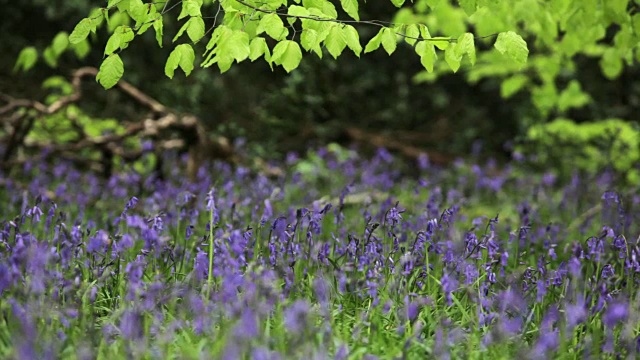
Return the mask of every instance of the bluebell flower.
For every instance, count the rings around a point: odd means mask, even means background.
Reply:
[[[309,327],[309,317],[310,307],[308,302],[304,300],[296,300],[295,302],[285,308],[284,313],[284,321],[286,329],[292,334],[298,334],[302,332]]]

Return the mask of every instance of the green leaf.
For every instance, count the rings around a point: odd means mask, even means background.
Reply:
[[[162,16],[157,11],[155,5],[150,4],[146,4],[145,7],[146,9],[148,5],[148,12],[144,17],[144,21],[139,22],[140,26],[137,31],[137,35],[140,35],[144,33],[153,26],[156,19]]]
[[[194,68],[193,63],[195,59],[195,55],[192,47],[188,44],[180,44],[172,51],[165,65],[165,75],[172,79],[175,71],[179,66],[184,72],[188,76]]]
[[[365,48],[364,53],[368,53],[373,51],[379,48],[381,44],[382,35],[384,31],[387,28],[381,28],[377,34],[368,42]]]
[[[172,40],[172,42],[176,42],[178,38],[180,38],[189,27],[190,26],[190,22],[188,20],[187,22],[183,24],[183,25],[176,34]]]
[[[466,14],[470,16],[476,12],[477,5],[476,0],[458,0],[460,7],[464,10]]]
[[[163,38],[163,20],[162,16],[160,16],[153,22],[153,26],[155,33],[156,40],[159,46],[162,47],[163,45],[162,36]]]
[[[381,43],[386,52],[390,55],[396,50],[397,46],[397,40],[395,32],[392,29],[388,28],[383,28],[382,31],[381,39]]]
[[[181,55],[179,63],[180,68],[183,70],[186,76],[189,76],[194,68],[195,54],[193,49],[191,45],[187,44],[181,44],[176,47],[180,49]]]
[[[416,24],[411,24],[406,27],[406,29],[404,35],[405,35],[404,40],[409,44],[413,46],[413,45],[419,40],[415,39],[420,37],[420,30],[418,25]]]
[[[217,44],[220,39],[223,39],[230,35],[230,34],[234,31],[225,25],[220,25],[214,30],[212,35],[209,41],[206,46],[206,50],[209,51],[213,49]]]
[[[348,15],[352,18],[358,21],[360,20],[358,12],[358,0],[340,0],[342,7],[347,14]]]
[[[603,2],[605,15],[613,21],[619,24],[623,24],[628,17],[627,10],[629,0],[607,0]]]
[[[309,10],[304,7],[296,5],[291,5],[288,9],[288,14],[294,16],[309,16],[310,14]]]
[[[87,38],[92,29],[92,20],[88,18],[85,18],[78,23],[75,27],[68,39],[71,44],[76,44]]]
[[[437,9],[445,0],[426,0],[427,5],[433,10]]]
[[[622,73],[623,67],[623,62],[621,57],[618,52],[615,48],[608,48],[604,53],[600,61],[600,66],[604,75],[610,80],[616,79]]]
[[[302,33],[300,37],[300,42],[302,46],[305,50],[309,51],[313,48],[319,44],[318,37],[318,35],[316,31],[312,29],[303,29]]]
[[[532,100],[537,109],[546,115],[555,105],[557,100],[557,89],[553,83],[546,83],[542,85],[532,88]]]
[[[586,93],[582,91],[581,87],[579,82],[573,79],[568,85],[566,89],[561,92],[558,99],[558,109],[562,112],[571,108],[578,108],[582,107],[587,104],[591,101],[591,97]]]
[[[288,30],[285,28],[281,18],[275,13],[271,13],[264,16],[260,21],[258,26],[256,30],[256,34],[260,34],[265,31],[269,36],[276,40],[281,40],[285,38],[288,34]]]
[[[342,31],[340,25],[335,24],[331,29],[329,33],[324,42],[326,47],[329,52],[334,58],[334,59],[338,57],[342,52],[346,46],[346,42],[343,36]]]
[[[459,37],[456,44],[455,49],[461,57],[465,54],[467,54],[472,65],[474,65],[476,61],[476,54],[473,35],[470,33],[465,33]]]
[[[521,36],[512,31],[504,32],[499,34],[494,46],[500,53],[508,56],[509,57],[521,66],[522,66],[526,63],[529,51],[526,43]]]
[[[114,12],[110,17],[107,28],[108,32],[113,32],[118,26],[123,25],[129,25],[131,20],[129,16],[125,13],[119,12]]]
[[[251,61],[254,61],[264,54],[266,61],[270,62],[271,58],[267,44],[265,39],[261,37],[257,37],[252,39],[250,45],[250,53],[249,57]]]
[[[248,24],[256,28],[257,18],[249,21],[245,24],[245,14],[237,11],[232,12],[225,13],[222,23],[229,27],[230,29],[235,30],[239,30],[246,29]]]
[[[337,19],[337,12],[333,4],[327,0],[303,0],[303,6],[308,9],[315,8],[321,11],[321,13],[333,19]]]
[[[249,36],[246,32],[239,30],[234,30],[231,35],[225,38],[221,39],[218,45],[218,55],[222,57],[228,56],[237,61],[238,63],[244,60],[250,56],[250,45]]]
[[[289,72],[298,67],[300,62],[302,58],[302,53],[299,46],[296,42],[289,40],[283,40],[278,43],[274,48],[272,58],[273,62],[278,65],[282,65],[287,72]]]
[[[110,25],[110,19],[109,12],[108,8],[102,8],[101,10],[102,16],[105,20],[107,24],[107,27],[111,26]]]
[[[148,5],[144,4],[141,0],[129,0],[129,9],[128,14],[129,12],[130,17],[136,21],[136,27],[140,26],[144,22],[146,21],[149,8]]]
[[[288,9],[288,10],[287,14],[293,16],[299,16],[306,17],[310,16],[309,10],[301,6],[295,5],[291,5]],[[291,26],[292,25],[298,20],[298,19],[294,17],[288,17],[287,19]]]
[[[404,4],[405,0],[391,0],[391,1],[396,7],[400,7]]]
[[[104,54],[108,55],[114,52],[120,48],[121,37],[121,33],[118,28],[109,38],[105,47]]]
[[[125,49],[132,40],[134,39],[135,35],[133,31],[130,27],[121,25],[122,26],[118,26],[108,40],[105,49],[104,54],[108,55],[120,49]]]
[[[314,51],[321,59],[323,54],[320,45],[321,40],[318,35],[317,31],[312,29],[304,29],[301,35],[300,41],[303,48],[308,51]]]
[[[350,25],[347,25],[342,28],[342,33],[347,45],[353,52],[359,58],[362,51],[362,47],[359,40],[359,34],[354,27]]]
[[[26,47],[21,50],[15,63],[13,71],[16,72],[20,69],[25,72],[33,67],[37,61],[38,57],[38,53],[35,47]]]
[[[419,24],[420,35],[422,38],[423,39],[428,39],[432,38],[427,26],[423,24]]]
[[[135,38],[135,34],[132,28],[128,26],[123,26],[122,25],[121,30],[120,49],[126,49],[131,41]]]
[[[633,30],[635,34],[635,35],[640,37],[640,13],[639,13],[632,15],[632,19],[631,21]]]
[[[121,12],[128,11],[130,7],[130,0],[123,0],[115,2],[117,9]]]
[[[503,81],[501,85],[501,96],[504,98],[509,98],[518,92],[529,82],[529,78],[525,75],[521,74],[516,74]]]
[[[231,67],[234,60],[232,57],[225,56],[227,57],[220,57],[217,62],[221,73],[228,71]]]
[[[105,17],[105,12],[100,8],[93,8],[90,12],[88,18],[92,19],[91,20],[91,32],[96,33],[97,29],[102,23]]]
[[[182,0],[182,8],[177,20],[180,20],[188,16],[195,17],[201,17],[201,11],[202,1],[188,0]]]
[[[433,43],[428,41],[420,41],[416,46],[415,51],[420,57],[421,63],[426,70],[431,73],[434,69],[435,59],[436,61],[437,57]]]
[[[101,65],[98,73],[95,79],[104,87],[102,88],[108,89],[112,87],[117,84],[117,83],[123,75],[124,71],[123,63],[120,57],[116,54],[112,54],[103,61]]]
[[[89,53],[91,49],[91,47],[88,40],[86,38],[85,40],[79,43],[71,45],[74,52],[79,59],[84,59]]]
[[[454,73],[458,71],[459,70],[462,58],[462,54],[461,54],[457,51],[456,50],[456,46],[449,46],[445,51],[445,60],[450,67]]]
[[[433,40],[432,41],[435,47],[436,47],[440,50],[444,50],[443,51],[447,49],[451,46],[451,42],[449,38],[441,37],[434,37],[432,38]]]
[[[201,39],[204,35],[205,31],[205,25],[204,20],[200,17],[191,17],[188,22],[187,33],[189,37],[192,42],[196,42]]]
[[[46,64],[51,67],[57,67],[57,57],[55,53],[51,47],[49,45],[43,52],[43,58]]]
[[[58,57],[68,48],[69,44],[69,35],[65,32],[59,32],[54,38],[52,41],[51,47],[56,57]]]

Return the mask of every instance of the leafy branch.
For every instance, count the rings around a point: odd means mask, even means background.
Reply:
[[[359,24],[376,26],[382,28],[388,28],[405,27],[409,25],[405,24],[400,24],[378,20],[343,20],[339,19],[325,18],[318,16],[313,16],[297,15],[259,8],[252,5],[243,0],[233,0],[256,11],[268,14],[275,14],[287,18],[312,20],[322,22],[331,22],[341,24]],[[435,42],[440,41],[454,43],[458,41],[458,39],[449,37],[437,37],[435,38],[429,37],[411,36],[404,33],[396,32],[396,35],[400,36],[403,38],[418,41],[431,41]],[[478,40],[490,38],[498,36],[500,33],[494,33],[483,36],[475,36],[474,39]],[[421,25],[426,26],[426,24],[421,23],[411,24],[414,25]]]
[[[527,44],[519,35],[511,31],[481,36],[466,33],[457,38],[447,37],[433,37],[425,23],[399,24],[377,20],[359,20],[357,0],[341,0],[342,8],[353,20],[339,19],[335,5],[328,0],[307,0],[298,5],[290,5],[285,12],[279,9],[287,2],[279,0],[265,0],[260,2],[245,0],[220,0],[211,26],[206,28],[205,19],[210,19],[202,14],[203,0],[181,0],[170,5],[170,1],[145,3],[140,0],[110,0],[106,8],[101,8],[98,15],[81,20],[68,38],[70,44],[78,44],[85,41],[89,34],[96,31],[101,22],[101,16],[109,23],[109,11],[115,8],[135,21],[135,26],[120,25],[116,27],[106,43],[103,60],[96,78],[103,87],[108,89],[116,85],[124,73],[124,64],[119,55],[135,38],[153,27],[158,45],[163,47],[163,16],[182,5],[178,20],[187,19],[173,38],[174,44],[185,33],[191,41],[176,46],[169,55],[165,67],[165,75],[172,78],[179,67],[188,77],[193,70],[197,54],[193,46],[209,35],[200,66],[206,68],[216,64],[223,73],[230,69],[232,64],[263,57],[271,67],[282,66],[288,73],[298,67],[303,57],[303,50],[314,53],[322,58],[325,50],[336,59],[348,47],[358,58],[362,52],[369,53],[381,47],[390,55],[394,53],[400,39],[412,46],[425,70],[432,72],[438,56],[436,50],[443,51],[445,61],[454,72],[460,68],[464,56],[474,66],[476,59],[475,41],[497,37],[494,47],[499,52],[508,56],[521,66],[526,62],[528,54]],[[379,27],[379,31],[363,48],[360,42],[359,31],[352,25],[366,25]],[[37,55],[32,49],[19,58],[16,68],[29,68]],[[218,16],[224,12],[223,21],[218,25]],[[405,1],[392,0],[397,7]],[[276,41],[276,45],[271,45],[266,36]],[[301,30],[295,27],[296,22],[302,24]],[[286,27],[283,19],[290,24]]]

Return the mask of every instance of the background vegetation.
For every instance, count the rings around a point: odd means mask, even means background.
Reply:
[[[145,34],[121,54],[127,69],[125,79],[169,107],[198,115],[210,130],[233,139],[245,137],[253,150],[263,157],[282,157],[288,150],[304,151],[307,145],[334,142],[349,143],[352,139],[344,131],[346,125],[387,136],[423,149],[461,156],[479,148],[486,155],[505,158],[511,155],[513,140],[521,139],[529,127],[561,116],[580,123],[611,118],[635,120],[640,101],[636,66],[639,18],[636,1],[557,1],[477,2],[477,11],[458,7],[457,1],[422,1],[397,8],[389,1],[361,4],[360,19],[428,24],[432,35],[456,37],[468,30],[479,36],[513,29],[527,40],[532,55],[525,67],[516,67],[496,57],[496,52],[484,51],[495,39],[476,41],[479,53],[476,67],[464,66],[454,75],[443,60],[437,63],[434,73],[427,73],[409,45],[403,44],[391,57],[380,50],[359,58],[347,52],[338,58],[305,56],[298,70],[288,75],[278,66],[272,71],[265,62],[240,63],[221,76],[215,69],[197,69],[190,77],[176,76],[172,80],[160,75],[172,46],[158,47],[152,31]],[[65,45],[65,39],[80,19],[104,4],[81,1],[49,1],[31,0],[22,2],[2,1],[0,52],[7,55],[0,60],[0,91],[19,97],[42,99],[52,91],[42,87],[43,81],[51,76],[64,75],[83,65],[99,66],[109,32],[102,30],[90,37],[91,48]],[[133,118],[145,110],[116,92],[88,91],[80,106],[91,116],[98,118]],[[32,45],[40,55],[38,63],[26,73],[12,71],[20,50]],[[164,20],[165,36],[173,37],[182,23],[169,16]],[[374,26],[360,29],[363,46],[378,31]],[[110,26],[111,30],[122,20],[114,15]]]

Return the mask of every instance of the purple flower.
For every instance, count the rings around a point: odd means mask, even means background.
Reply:
[[[557,177],[554,173],[550,172],[547,172],[543,175],[542,180],[543,185],[548,186],[553,186],[556,181]]]
[[[464,268],[465,284],[466,285],[470,285],[474,283],[477,279],[479,275],[479,271],[475,264],[467,263]]]
[[[258,347],[253,348],[250,358],[254,360],[277,360],[281,359],[281,356],[276,352],[270,351],[268,348],[260,346],[256,346]]]
[[[32,218],[34,222],[38,223],[39,222],[41,217],[43,214],[43,212],[37,204],[25,212],[27,216]]]
[[[207,253],[201,250],[199,250],[195,258],[194,268],[194,272],[197,280],[202,281],[208,278],[208,263],[209,262]]]
[[[265,199],[264,202],[264,211],[261,220],[261,225],[264,225],[273,215],[273,209],[271,203],[269,199]]]
[[[244,308],[242,312],[239,322],[235,325],[234,335],[239,338],[244,339],[248,339],[256,337],[259,335],[258,323],[255,314],[252,309],[248,308]]]
[[[628,305],[627,303],[619,302],[613,302],[608,304],[606,311],[602,318],[604,324],[609,327],[613,327],[622,322],[626,320],[629,314]]]
[[[127,202],[123,211],[121,214],[122,219],[123,218],[126,217],[127,214],[130,209],[134,208],[137,204],[139,199],[137,197],[133,196],[132,196],[128,202]]]
[[[57,209],[57,204],[53,202],[51,202],[51,205],[48,211],[45,226],[45,228],[48,229],[50,228],[51,222],[54,216]]]
[[[109,235],[103,230],[98,230],[94,236],[90,238],[87,247],[87,252],[91,253],[96,252],[104,252],[105,248],[109,241]]]
[[[348,358],[349,352],[348,347],[346,344],[342,344],[338,349],[336,352],[334,359],[337,360],[345,360]],[[639,342],[640,344],[640,339]]]
[[[135,340],[140,339],[144,337],[144,331],[142,322],[143,320],[142,314],[138,311],[134,309],[125,309],[120,319],[120,330],[123,336],[128,339]]]
[[[430,164],[428,154],[424,153],[420,153],[417,160],[419,170],[425,170],[429,168]]]
[[[618,193],[614,191],[607,191],[605,192],[604,192],[601,198],[603,200],[606,202],[620,203],[620,198]]]
[[[622,235],[617,235],[614,239],[612,243],[613,247],[619,250],[619,258],[625,258],[627,254],[627,243],[626,238]]]
[[[601,273],[601,278],[603,279],[607,279],[613,276],[614,276],[614,269],[612,265],[608,264],[604,266]]]
[[[547,287],[545,281],[546,280],[540,279],[537,282],[537,296],[536,301],[540,303],[541,302],[543,301],[547,293]]]
[[[400,214],[404,211],[398,211],[397,207],[393,207],[387,212],[386,217],[387,222],[389,222],[392,227],[397,225],[402,219],[402,215]]]
[[[559,334],[558,330],[546,331],[542,332],[534,348],[534,352],[532,358],[537,359],[544,359],[548,358],[547,354],[557,349],[560,343]]]
[[[329,298],[330,289],[325,279],[321,277],[315,277],[313,284],[314,288],[314,292],[319,303],[323,305],[326,305]]]
[[[449,305],[453,304],[452,303],[452,292],[456,290],[458,285],[457,280],[453,277],[452,277],[445,271],[441,279],[441,282],[442,290]]]
[[[576,304],[570,303],[566,305],[565,312],[566,319],[569,330],[570,331],[576,326],[586,321],[587,315],[587,310],[585,306],[584,300],[579,299],[579,300]]]
[[[514,335],[520,333],[522,330],[523,322],[521,317],[516,317],[512,318],[506,317],[501,317],[501,329],[505,334],[510,335]]]
[[[308,302],[304,300],[297,300],[293,303],[284,310],[284,322],[287,329],[291,334],[299,333],[303,331],[308,327],[309,323],[308,319],[310,310],[310,307]]]
[[[131,262],[126,265],[125,272],[128,276],[129,283],[139,284],[142,280],[144,272],[144,268],[146,265],[144,261],[144,257],[139,255],[135,260]]]
[[[212,217],[211,221],[212,220],[214,224],[219,222],[219,214],[216,205],[215,190],[213,187],[207,194],[206,199],[206,210],[210,212]]]

